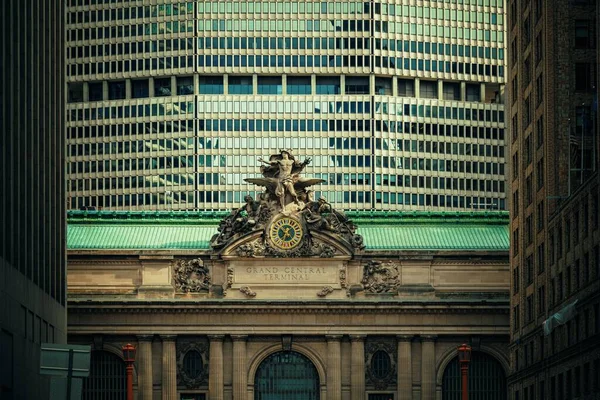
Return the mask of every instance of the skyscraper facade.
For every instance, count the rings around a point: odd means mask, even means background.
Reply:
[[[40,343],[66,343],[66,289],[65,142],[64,132],[65,124],[64,14],[65,8],[62,2],[47,0],[28,1],[7,0],[0,3],[1,22],[0,73],[2,84],[0,88],[0,243],[0,399],[47,399],[49,394],[49,380],[39,375]]]
[[[314,197],[323,196],[340,208],[393,210],[412,209],[505,209],[505,119],[503,97],[505,78],[504,0],[400,1],[173,1],[150,5],[142,1],[69,0],[67,9],[68,137],[68,188],[70,208],[92,207],[108,209],[227,210],[240,203],[242,194],[256,189],[242,180],[256,175],[257,158],[288,147],[301,157],[309,157],[325,182]]]
[[[510,89],[511,162],[511,356],[512,372],[509,378],[509,391],[513,399],[550,399],[597,398],[600,392],[600,340],[600,264],[599,197],[600,187],[598,150],[598,40],[599,2],[589,0],[563,0],[550,2],[542,1],[515,0],[508,2],[509,60],[508,85]]]

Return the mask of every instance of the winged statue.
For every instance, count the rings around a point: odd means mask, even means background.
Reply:
[[[302,178],[300,174],[306,166],[310,163],[311,159],[307,158],[302,162],[297,161],[290,150],[280,150],[279,154],[271,155],[268,161],[259,157],[259,161],[265,165],[261,166],[261,172],[264,178],[249,178],[245,179],[246,182],[265,187],[267,193],[271,199],[278,201],[283,211],[289,203],[294,203],[300,208],[309,201],[310,193],[306,188],[326,181],[322,179],[314,178]]]

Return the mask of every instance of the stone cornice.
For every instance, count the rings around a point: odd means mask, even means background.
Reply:
[[[220,303],[212,304],[202,303],[202,307],[198,307],[198,303],[176,302],[157,304],[128,304],[124,302],[117,302],[111,305],[104,302],[84,302],[80,303],[70,302],[68,310],[70,314],[121,314],[125,313],[148,314],[282,314],[376,314],[465,314],[484,313],[509,314],[509,305],[508,301],[470,303],[466,302],[435,302],[429,301],[415,302],[411,304],[396,302],[379,302],[372,304],[338,304],[334,305],[324,304],[275,304],[269,302],[259,306],[254,300],[251,304],[232,304]]]

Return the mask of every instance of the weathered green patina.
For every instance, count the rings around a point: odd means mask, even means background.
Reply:
[[[509,220],[507,212],[377,212],[353,211],[346,214],[358,226],[357,233],[363,236],[366,250],[382,250],[393,251],[416,250],[481,251],[509,251]],[[69,211],[68,216],[67,245],[69,250],[208,250],[211,237],[216,233],[219,221],[228,214],[224,212],[165,212]]]

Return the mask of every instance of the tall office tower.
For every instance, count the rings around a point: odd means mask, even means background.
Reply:
[[[598,38],[599,4],[593,0],[558,0],[551,2],[540,0],[512,0],[507,3],[508,19],[510,110],[508,117],[512,124],[511,169],[511,266],[512,270],[511,313],[512,335],[511,339],[512,373],[509,379],[509,390],[513,399],[554,399],[597,398],[600,394],[600,281],[599,181],[598,120]]]
[[[71,208],[228,210],[241,202],[244,194],[256,190],[242,179],[255,176],[257,160],[279,149],[297,149],[297,158],[309,157],[325,182],[314,196],[323,196],[342,209],[413,210],[444,210],[505,209],[504,18],[504,0],[400,1],[174,1],[151,5],[143,1],[71,0],[67,1],[69,198]]]
[[[0,75],[0,198],[0,399],[48,399],[48,379],[39,376],[40,343],[66,343],[66,285],[65,146],[64,129],[65,125],[64,6],[61,1],[41,0],[24,2],[20,0],[5,0],[0,3],[1,24]]]

